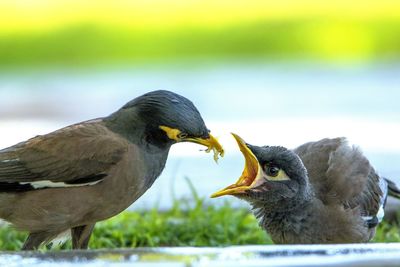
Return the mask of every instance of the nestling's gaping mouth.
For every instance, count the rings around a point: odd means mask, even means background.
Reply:
[[[253,153],[248,147],[243,139],[236,134],[232,133],[232,134],[236,141],[245,159],[245,166],[243,172],[241,176],[236,183],[229,186],[213,194],[211,197],[214,198],[226,195],[233,195],[242,193],[247,190],[251,188],[256,184],[259,177],[261,176],[260,173],[261,168],[256,157]]]
[[[159,128],[165,132],[169,138],[176,141],[177,142],[190,142],[202,145],[207,147],[206,152],[208,153],[212,151],[213,151],[214,155],[214,159],[217,163],[219,156],[223,157],[224,155],[224,150],[222,146],[214,136],[210,134],[208,138],[192,137],[180,137],[181,132],[179,129],[175,129],[165,126],[160,126]]]

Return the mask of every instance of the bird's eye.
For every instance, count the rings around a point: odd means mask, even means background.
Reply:
[[[267,175],[271,177],[277,177],[279,173],[280,170],[281,169],[275,166],[266,166],[266,169],[265,170]]]
[[[178,136],[179,139],[184,139],[188,137],[188,134],[186,133],[179,133]]]

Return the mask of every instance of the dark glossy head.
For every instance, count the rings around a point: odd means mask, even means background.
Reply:
[[[172,92],[164,90],[159,90],[157,91],[149,92],[129,102],[121,108],[124,110],[134,109],[142,121],[146,122],[147,126],[152,130],[159,130],[159,126],[166,126],[173,129],[179,129],[181,133],[189,136],[207,138],[209,137],[209,132],[199,112],[192,102],[186,98],[182,96]]]
[[[242,175],[236,183],[220,191],[213,195],[215,197],[226,195],[233,195],[243,199],[251,203],[255,206],[269,207],[273,210],[285,210],[297,204],[308,197],[310,193],[307,171],[298,155],[292,151],[283,147],[277,146],[268,146],[260,147],[247,144],[239,137],[235,135],[237,141],[246,160],[246,165]]]
[[[125,135],[131,140],[139,139],[160,147],[167,147],[177,142],[185,142],[185,141],[198,143],[209,147],[219,145],[216,141],[209,133],[210,132],[206,126],[199,112],[192,102],[186,98],[182,96],[172,92],[164,90],[160,90],[147,93],[129,102],[118,111],[106,119],[110,127]],[[217,150],[223,154],[222,147]]]

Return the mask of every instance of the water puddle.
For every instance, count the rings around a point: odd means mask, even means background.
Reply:
[[[223,248],[164,248],[124,250],[76,251],[46,252],[29,252],[11,253],[3,252],[0,256],[0,266],[10,266],[33,267],[37,266],[46,267],[83,266],[87,267],[94,266],[116,267],[123,266],[143,266],[147,267],[158,266],[163,267],[174,266],[191,267],[212,266],[221,267],[228,266],[232,267],[239,266],[354,266],[399,266],[400,260],[400,244],[359,244],[355,245],[320,245],[298,246],[242,246]]]

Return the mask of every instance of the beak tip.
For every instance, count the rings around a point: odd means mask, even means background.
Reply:
[[[246,145],[246,143],[243,138],[242,138],[238,135],[232,132],[231,133],[231,134],[234,138],[240,147],[242,145]]]
[[[211,195],[210,198],[217,198],[221,196],[222,196],[220,191],[218,192],[216,192]]]

